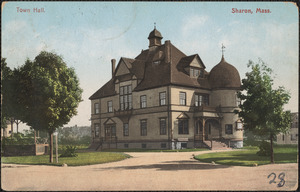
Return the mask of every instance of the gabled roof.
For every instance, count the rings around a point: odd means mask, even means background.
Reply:
[[[88,98],[91,100],[100,98],[105,97],[112,96],[116,94],[115,91],[114,81],[113,80],[115,79],[112,79],[109,81],[103,86],[98,90],[91,96]]]
[[[193,54],[195,55],[188,56],[181,58],[181,59],[177,66],[179,69],[183,69],[190,66],[190,65],[194,59],[199,59],[200,63],[204,69],[206,68],[199,55],[197,54]]]
[[[200,65],[205,69],[205,66],[198,54],[187,56],[172,44],[170,43],[166,43],[158,46],[154,49],[142,50],[140,54],[133,59],[129,58],[121,57],[121,58],[116,69],[116,74],[120,66],[119,66],[122,61],[125,64],[129,71],[129,73],[123,74],[119,76],[115,76],[107,83],[91,96],[90,99],[93,99],[111,96],[116,94],[114,90],[115,90],[115,81],[120,82],[129,80],[134,78],[138,79],[139,84],[135,88],[133,91],[140,91],[162,86],[173,85],[184,86],[198,88],[211,89],[210,84],[207,77],[210,74],[204,70],[205,78],[192,78],[185,72],[184,68],[188,66],[196,59],[197,59]]]
[[[132,63],[136,60],[129,58],[121,57],[121,61],[122,59],[128,68],[129,69],[133,68],[132,67]]]
[[[176,118],[179,119],[189,119],[189,116],[184,112],[183,112]]]

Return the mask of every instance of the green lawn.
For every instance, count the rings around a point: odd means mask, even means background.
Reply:
[[[60,166],[64,163],[65,163],[69,166],[75,166],[88,165],[106,163],[110,162],[119,161],[131,157],[127,155],[122,153],[99,152],[98,152],[88,152],[84,153],[76,153],[79,155],[76,157],[64,157],[58,158],[59,163],[53,163],[49,163],[49,155],[33,156],[29,156],[7,157],[1,157],[2,164],[3,163],[21,164],[42,165],[51,165]],[[54,154],[54,159],[53,157],[54,162],[56,162],[55,156]]]
[[[259,156],[255,153],[260,150],[259,149],[258,147],[245,147],[246,150],[242,151],[232,151],[213,153],[204,154],[196,156],[195,159],[200,160],[198,161],[210,163],[213,161],[217,164],[229,165],[246,166],[254,166],[254,164],[261,165],[270,164],[270,157],[268,156]],[[275,163],[297,163],[298,148],[297,145],[278,145],[274,147],[274,153]]]
[[[204,151],[209,149],[203,148],[200,149],[180,149],[172,150],[164,149],[166,150],[156,149],[103,149],[103,151],[110,152],[183,152],[200,151]]]

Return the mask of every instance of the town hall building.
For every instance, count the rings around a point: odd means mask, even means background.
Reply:
[[[111,79],[91,96],[91,117],[92,147],[99,150],[107,148],[133,148],[156,149],[174,149],[208,147],[219,144],[237,148],[243,147],[243,127],[238,115],[233,112],[238,109],[239,101],[236,94],[240,89],[241,83],[239,73],[235,67],[226,62],[223,53],[219,63],[213,67],[211,71],[207,71],[204,63],[198,54],[187,56],[168,40],[161,44],[162,34],[155,28],[149,35],[149,47],[134,58],[121,57],[116,66],[116,59],[111,59],[112,75]]]

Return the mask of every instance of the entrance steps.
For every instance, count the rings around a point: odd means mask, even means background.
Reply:
[[[227,144],[217,141],[211,140],[213,141],[208,140],[204,140],[203,143],[204,143],[212,150],[224,150],[231,149]]]
[[[88,147],[88,150],[91,150],[96,151],[100,148],[101,144],[102,143],[94,142]]]

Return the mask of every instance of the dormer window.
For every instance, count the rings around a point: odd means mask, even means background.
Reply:
[[[202,69],[194,68],[190,68],[190,77],[196,78],[200,77],[203,78],[203,70]]]
[[[153,64],[157,65],[160,64],[160,60],[156,61],[153,61]]]

